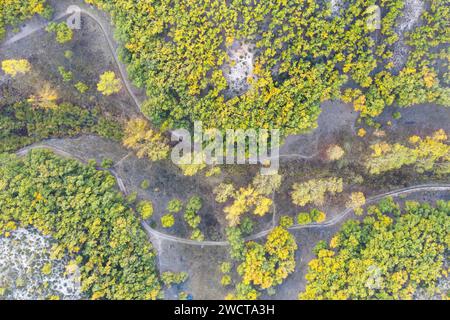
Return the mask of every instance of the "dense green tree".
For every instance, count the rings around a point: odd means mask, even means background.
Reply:
[[[141,215],[142,219],[146,220],[150,218],[153,214],[153,205],[151,201],[141,201],[137,206],[137,210],[140,215]]]
[[[163,228],[171,228],[175,223],[175,217],[171,214],[166,214],[162,216],[160,220],[161,220],[161,224]]]
[[[167,210],[171,213],[177,213],[181,211],[183,206],[183,204],[181,200],[177,199],[173,199],[169,201],[167,205]]]
[[[198,214],[203,205],[201,198],[197,196],[192,196],[188,201],[186,205],[185,213],[184,214],[184,218],[186,222],[191,228],[196,229],[200,223],[201,222],[201,218]]]
[[[117,30],[117,37],[124,44],[119,55],[129,64],[128,69],[137,86],[146,86],[148,98],[142,109],[153,121],[164,129],[184,127],[189,128],[194,120],[201,120],[206,126],[221,128],[280,128],[283,135],[305,132],[316,127],[322,101],[340,97],[343,85],[350,83],[361,92],[354,97],[355,109],[365,117],[377,116],[387,106],[396,102],[403,107],[422,102],[433,102],[448,105],[449,89],[438,82],[436,69],[439,62],[439,47],[448,41],[448,28],[449,0],[433,0],[422,16],[424,24],[404,36],[413,49],[406,66],[397,74],[393,74],[391,58],[396,44],[399,40],[397,21],[402,12],[404,0],[386,0],[376,3],[372,0],[358,0],[346,2],[345,9],[331,15],[330,9],[321,2],[300,0],[276,2],[255,1],[250,4],[240,0],[229,1],[205,0],[190,2],[185,0],[136,2],[132,0],[87,0],[112,14]],[[249,89],[237,95],[229,93],[232,86],[227,75],[234,66],[230,51],[241,50],[248,46],[253,48],[253,63],[242,80]],[[373,26],[368,23],[374,3],[381,8],[381,36],[375,39]]]
[[[46,0],[4,0],[1,2],[0,19],[0,39],[1,41],[6,32],[5,28],[9,25],[16,26],[21,22],[32,17],[33,15],[38,14],[48,19],[52,16],[52,9],[46,2]]]

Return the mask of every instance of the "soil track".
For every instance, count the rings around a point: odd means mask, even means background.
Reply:
[[[170,241],[183,244],[199,246],[227,246],[230,244],[226,241],[198,241],[181,238],[163,233],[154,229],[146,221],[141,221],[141,225],[152,240],[158,242],[162,240]],[[388,196],[396,197],[403,194],[430,191],[450,191],[450,184],[423,184],[412,186],[387,192],[368,198],[365,205],[370,205]],[[331,227],[340,222],[353,212],[353,209],[349,208],[341,212],[331,219],[322,223],[314,223],[306,225],[293,225],[288,230],[313,229],[318,229]],[[51,151],[60,156],[75,159],[85,164],[85,160],[78,156],[53,146],[39,144],[26,147],[16,152],[16,156],[24,156],[30,151],[36,149],[46,149]],[[116,179],[120,191],[126,195],[128,194],[122,179],[114,169],[107,169]],[[275,225],[270,228],[245,238],[246,241],[255,240],[265,237],[272,231]],[[276,214],[274,209],[274,215]]]
[[[59,2],[51,3],[55,9],[55,18],[51,21],[60,21],[70,16],[72,13],[65,12],[68,7],[75,6],[79,8],[79,13],[88,17],[97,24],[106,40],[109,50],[119,71],[119,75],[124,85],[126,91],[133,101],[136,109],[144,116],[148,118],[145,114],[141,112],[142,101],[137,97],[133,90],[133,86],[128,78],[125,65],[120,60],[116,52],[117,45],[114,39],[112,28],[110,26],[110,21],[98,15],[95,8],[80,1],[70,0],[72,1]],[[334,119],[332,127],[346,127],[349,121],[352,130],[354,131],[355,114],[346,112],[332,112],[331,116],[329,112],[323,112],[319,122],[318,129],[308,136],[302,135],[296,135],[288,137],[286,143],[282,147],[280,156],[274,157],[280,160],[284,159],[289,160],[302,159],[307,160],[315,158],[319,153],[317,149],[318,137],[324,132],[329,133],[330,129],[330,125],[326,126],[320,125],[321,122],[326,122],[330,116]],[[31,36],[47,26],[48,22],[42,19],[35,19],[25,24],[21,31],[2,43],[0,43],[0,48],[9,46],[21,40]],[[303,146],[307,141],[306,145],[314,146],[313,150],[303,150]],[[326,111],[330,108],[326,102],[322,109]],[[342,118],[340,121],[336,121],[337,118]],[[338,117],[334,114],[340,115]]]

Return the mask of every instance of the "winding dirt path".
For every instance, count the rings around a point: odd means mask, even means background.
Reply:
[[[120,61],[116,53],[116,49],[114,43],[112,31],[105,24],[100,17],[91,12],[89,7],[85,4],[79,2],[75,3],[68,2],[68,6],[72,4],[80,8],[80,14],[84,14],[93,20],[98,26],[102,32],[107,42],[111,54],[119,71],[121,79],[125,86],[125,89],[132,99],[138,111],[141,111],[141,103],[132,90],[132,86],[128,79],[124,66]],[[177,237],[160,232],[152,228],[144,221],[140,222],[146,231],[153,239],[158,241],[161,239],[190,245],[205,246],[228,246],[228,241],[196,241]],[[48,149],[61,156],[75,159],[85,164],[85,160],[75,155],[53,146],[43,145],[36,144],[19,150],[16,154],[19,156],[23,156],[33,149]],[[43,23],[40,25],[33,26],[24,30],[0,45],[0,47],[4,46],[8,46],[30,36],[46,27],[48,23]],[[300,159],[311,159],[315,157],[317,153],[311,155],[293,154],[284,154],[278,155],[277,159],[291,159],[295,158]],[[128,193],[122,179],[112,167],[108,171],[116,178],[119,189],[124,194]],[[274,210],[273,219],[271,228],[248,238],[249,240],[259,238],[268,234],[275,226],[275,208]],[[66,12],[60,12],[52,21],[59,21],[71,15]]]
[[[98,26],[102,32],[107,42],[110,51],[113,57],[120,74],[120,77],[125,86],[126,91],[129,94],[138,110],[140,111],[141,103],[132,90],[132,86],[127,76],[124,65],[120,61],[116,53],[116,48],[114,43],[112,31],[102,22],[100,17],[91,12],[87,5],[79,2],[74,3],[68,2],[68,6],[72,5],[77,6],[80,10],[80,14],[84,14],[93,20]],[[48,23],[41,23],[24,30],[3,43],[1,46],[8,46],[28,37],[41,30],[47,27]],[[61,12],[51,21],[58,21],[71,15],[73,13]]]
[[[164,240],[188,245],[203,246],[227,246],[230,244],[226,241],[197,241],[174,236],[163,233],[154,229],[147,223],[141,220],[141,225],[152,240],[159,241]],[[403,194],[430,191],[450,191],[450,184],[423,184],[414,186],[402,188],[387,192],[368,198],[365,205],[370,205],[388,196],[396,197]],[[353,209],[348,208],[329,220],[322,223],[314,223],[306,225],[293,225],[288,230],[312,229],[316,229],[332,227],[340,222],[353,212]],[[63,157],[75,159],[83,163],[87,162],[82,158],[56,147],[41,144],[37,144],[23,148],[15,153],[18,156],[25,156],[30,151],[36,149],[47,149]],[[114,169],[107,169],[116,178],[118,186],[121,192],[127,195],[128,193],[122,179]],[[275,225],[270,228],[245,238],[246,241],[255,240],[267,236],[273,229]]]

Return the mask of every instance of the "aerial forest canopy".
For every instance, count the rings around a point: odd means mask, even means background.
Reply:
[[[352,102],[363,117],[378,116],[386,106],[396,103],[400,106],[429,102],[445,105],[449,105],[448,79],[437,70],[448,70],[449,0],[434,0],[426,2],[419,26],[400,35],[398,22],[405,4],[404,0],[363,0],[343,1],[337,10],[327,1],[295,0],[274,2],[233,0],[229,1],[209,0],[193,1],[177,0],[147,1],[125,0],[85,0],[111,13],[118,40],[124,44],[119,53],[128,65],[128,72],[137,85],[146,87],[148,98],[142,109],[153,121],[164,129],[182,126],[187,128],[195,120],[202,120],[205,126],[223,128],[281,128],[285,134],[304,132],[316,127],[322,100],[337,99]],[[403,63],[394,63],[395,47],[401,38],[412,49]],[[381,8],[381,29],[377,30],[370,22],[374,15],[373,4]],[[236,90],[232,90],[237,81],[242,85]]]
[[[81,278],[81,291],[91,299],[156,299],[162,292],[155,264],[155,253],[131,208],[129,208],[116,186],[115,178],[106,171],[98,171],[93,165],[85,166],[76,161],[59,158],[48,151],[34,150],[23,158],[4,154],[0,155],[0,236],[7,236],[18,228],[34,227],[43,234],[52,236],[57,242],[52,249],[51,256],[58,259],[69,253],[73,258],[68,268],[78,267]]]
[[[339,232],[333,237],[328,245],[322,242],[316,250],[317,257],[309,262],[309,271],[306,277],[307,282],[306,290],[299,295],[299,299],[407,299],[418,298],[421,290],[426,291],[422,294],[430,296],[438,293],[438,279],[447,276],[450,217],[450,202],[438,201],[435,208],[427,203],[407,202],[404,210],[390,198],[386,198],[377,205],[369,207],[367,216],[360,222],[356,220],[347,221]]]

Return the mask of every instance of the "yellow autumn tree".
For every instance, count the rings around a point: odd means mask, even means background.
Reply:
[[[259,193],[267,196],[278,190],[280,188],[282,180],[282,176],[276,173],[276,174],[265,175],[257,174],[253,180],[252,184],[257,192]]]
[[[399,143],[391,144],[384,142],[377,143],[371,146],[372,153],[366,162],[366,166],[371,174],[379,174],[388,171],[401,168],[406,165],[414,165],[416,171],[421,173],[425,171],[430,171],[435,169],[439,170],[448,165],[450,161],[450,146],[447,142],[447,134],[442,128],[430,136],[423,138],[416,136],[411,136],[408,143],[412,146],[404,145]]]
[[[3,60],[2,63],[2,69],[5,73],[14,77],[18,74],[24,74],[28,73],[31,69],[31,64],[25,59],[13,59],[9,60]]]
[[[219,203],[225,203],[229,198],[233,197],[235,191],[234,186],[230,183],[221,183],[215,188],[214,188],[213,192],[215,195],[215,200]]]
[[[115,73],[112,71],[108,71],[106,72],[100,76],[100,80],[97,85],[97,88],[99,92],[106,96],[113,95],[111,94],[117,93],[121,90],[122,86],[121,82],[118,78],[117,80]]]
[[[239,224],[241,216],[248,211],[249,211],[252,201],[251,199],[254,197],[254,188],[240,188],[234,195],[234,202],[229,206],[228,206],[223,210],[226,214],[226,218],[230,226],[235,226]]]
[[[327,157],[327,159],[331,161],[335,161],[340,159],[344,156],[345,152],[341,147],[336,144],[331,144],[333,145],[328,146],[326,153]]]
[[[206,162],[206,158],[204,153],[191,153],[191,152],[183,155],[180,159],[180,164],[178,164],[178,166],[182,171],[184,176],[193,176],[195,175],[202,170],[207,167]]]
[[[356,215],[360,215],[363,213],[362,206],[366,203],[366,199],[364,193],[360,192],[352,192],[350,196],[348,201],[346,203],[347,208],[353,208]]]
[[[41,88],[38,92],[37,94],[31,96],[28,100],[32,105],[32,106],[36,108],[47,109],[53,109],[57,107],[56,103],[58,98],[58,94],[56,90],[52,88],[50,84],[48,83],[44,83]]]
[[[344,156],[345,152],[339,145],[331,145],[327,148],[326,153],[327,159],[330,161],[335,161],[340,159]]]
[[[170,149],[164,138],[161,134],[150,129],[148,122],[141,118],[137,118],[129,120],[125,126],[123,144],[127,147],[135,150],[137,156],[140,158],[146,157],[153,161],[161,160],[167,158]]]

